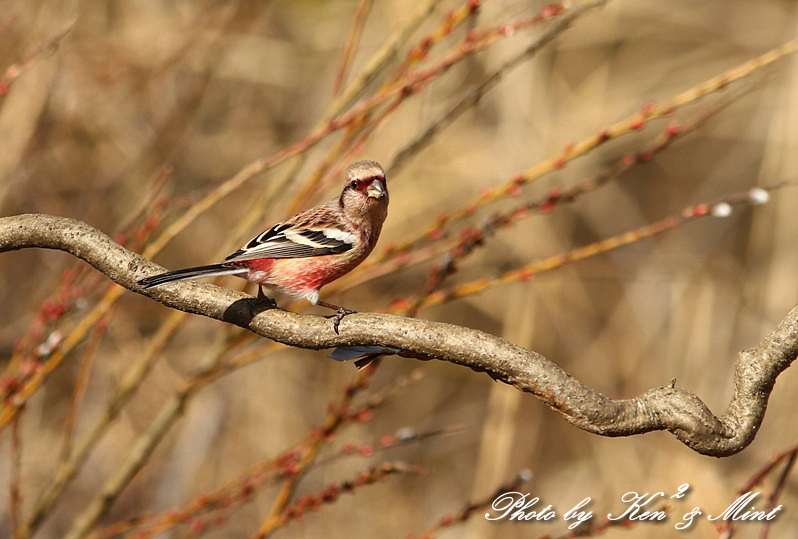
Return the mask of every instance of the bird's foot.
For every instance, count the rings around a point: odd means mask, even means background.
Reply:
[[[333,321],[333,329],[336,334],[339,334],[339,325],[342,319],[346,316],[351,314],[355,314],[357,311],[344,308],[345,307],[338,307],[336,314],[332,317]]]
[[[336,334],[339,334],[339,325],[341,321],[345,316],[356,313],[358,311],[351,310],[322,300],[318,300],[316,304],[336,311],[336,315],[332,316],[333,322],[333,329]]]

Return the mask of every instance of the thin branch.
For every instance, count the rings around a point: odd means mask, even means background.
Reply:
[[[0,431],[4,428],[14,417],[31,396],[39,389],[49,376],[61,363],[69,352],[73,350],[83,339],[88,332],[103,318],[124,290],[117,287],[111,287],[95,305],[80,321],[43,363],[37,367],[31,375],[27,377],[21,387],[15,389],[13,396],[7,398],[0,410]],[[105,237],[111,242],[110,238]]]
[[[643,129],[650,121],[672,115],[676,110],[717,92],[749,76],[798,50],[798,39],[794,39],[766,52],[689,89],[659,104],[646,104],[636,113],[601,130],[578,142],[567,144],[559,153],[516,175],[504,183],[495,187],[484,188],[465,204],[451,212],[440,214],[431,225],[416,232],[409,238],[384,250],[359,267],[357,271],[362,271],[389,258],[399,252],[405,252],[426,240],[440,237],[443,228],[472,216],[480,209],[496,201],[516,193],[519,188],[538,180],[547,174],[563,168],[570,162],[581,156],[610,141]],[[402,162],[391,163],[390,168]],[[573,12],[571,17],[579,13]]]
[[[457,103],[429,124],[426,129],[397,153],[386,169],[387,175],[392,176],[397,174],[412,157],[428,146],[441,131],[448,127],[464,113],[472,108],[491,90],[499,84],[504,77],[516,67],[533,57],[548,44],[571,27],[577,19],[591,10],[601,7],[606,4],[607,0],[600,0],[580,5],[565,15],[543,33],[532,41],[524,50],[507,60],[466,93]],[[532,19],[536,21],[544,21],[556,15],[560,14],[563,9],[561,4],[555,4],[545,7]]]
[[[24,526],[24,519],[22,515],[22,509],[23,501],[22,497],[21,476],[22,456],[23,452],[22,445],[22,439],[20,433],[20,416],[16,416],[13,421],[11,435],[11,466],[9,496],[11,522],[11,526],[14,539],[21,539],[27,536],[27,532]]]
[[[292,467],[292,473],[286,476],[283,481],[266,519],[259,528],[257,537],[264,538],[269,536],[283,524],[283,513],[293,497],[299,480],[315,462],[325,442],[342,424],[346,419],[346,412],[350,407],[352,400],[356,394],[366,388],[368,379],[372,376],[374,369],[363,369],[356,374],[345,387],[336,406],[331,407],[327,414],[321,427],[302,448],[298,458]]]
[[[515,491],[519,489],[523,483],[528,482],[532,477],[531,471],[527,469],[523,469],[518,472],[508,481],[501,484],[488,496],[476,501],[469,501],[455,514],[448,514],[439,519],[433,526],[423,533],[420,537],[431,539],[441,532],[448,528],[457,524],[465,522],[479,510],[490,506],[497,497],[505,493]],[[412,535],[407,539],[412,539],[417,536]]]
[[[356,12],[352,25],[348,34],[342,57],[333,86],[333,95],[339,94],[353,58],[355,50],[360,39],[364,25],[372,6],[372,0],[360,0]]]
[[[769,462],[752,476],[745,484],[738,489],[736,495],[740,496],[750,492],[764,481],[780,465],[784,463],[775,487],[768,498],[766,513],[773,509],[778,498],[782,493],[787,479],[793,468],[798,450],[798,445],[795,445],[771,458]],[[734,536],[736,530],[734,520],[728,520],[715,525],[721,539],[729,539]],[[766,538],[769,532],[770,521],[764,521],[760,534],[760,538]]]
[[[8,66],[0,77],[0,98],[5,97],[8,93],[13,82],[29,67],[35,62],[48,57],[57,52],[61,42],[72,30],[74,26],[74,21],[65,29],[30,54],[15,63]],[[4,29],[0,27],[0,35],[2,35]],[[12,19],[9,24],[14,22]]]
[[[288,507],[277,518],[276,524],[267,530],[262,529],[253,534],[253,539],[261,539],[267,537],[276,530],[282,528],[291,521],[300,518],[308,511],[316,511],[324,505],[334,503],[341,494],[353,492],[363,486],[374,484],[395,474],[406,473],[418,474],[424,472],[421,468],[401,462],[389,462],[374,466],[360,473],[353,479],[331,484],[318,493],[304,496]]]
[[[144,377],[150,372],[157,358],[185,317],[185,313],[174,311],[150,340],[140,359],[134,363],[123,376],[109,404],[103,413],[80,439],[67,460],[60,464],[57,472],[40,494],[34,505],[28,524],[29,529],[34,532],[38,529],[57,502],[66,487],[79,471],[93,449],[126,404],[135,393]]]
[[[432,288],[411,304],[421,308],[439,304],[481,293],[494,286],[519,281],[527,281],[544,272],[555,270],[565,265],[651,238],[695,220],[711,217],[726,217],[731,215],[733,205],[747,205],[763,203],[769,196],[768,189],[776,189],[784,185],[767,188],[759,187],[729,194],[714,202],[696,204],[685,207],[677,214],[666,217],[658,221],[561,253],[531,262],[519,268],[510,269],[498,275],[480,278],[445,289]],[[393,302],[390,312],[403,312],[407,307],[404,301],[400,299]],[[551,196],[551,202],[548,206],[553,207],[558,195]]]
[[[89,341],[83,354],[74,388],[65,420],[63,440],[61,450],[61,463],[68,461],[73,449],[73,439],[78,416],[87,390],[89,380],[99,348],[108,326],[108,321],[105,317],[99,321],[93,332],[89,337]]]
[[[398,53],[399,48],[406,42],[409,37],[429,16],[442,0],[427,0],[415,14],[402,26],[392,33],[379,50],[374,53],[365,66],[351,81],[330,106],[327,112],[317,128],[331,121],[345,109],[353,104],[359,97],[369,83],[375,79],[378,75]]]
[[[774,509],[779,498],[783,492],[786,484],[786,482],[792,471],[796,460],[796,455],[794,452],[788,459],[780,474],[775,488],[769,497],[765,511],[769,513]],[[771,521],[767,520],[763,523],[763,527],[760,534],[760,539],[767,539],[771,525]]]

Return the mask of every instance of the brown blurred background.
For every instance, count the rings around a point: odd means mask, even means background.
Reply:
[[[122,230],[164,167],[172,167],[162,191],[169,196],[164,225],[245,165],[302,138],[325,113],[357,1],[189,2],[28,2],[0,0],[0,70],[23,59],[69,28],[56,53],[31,61],[0,103],[0,207],[3,215],[40,212],[79,218],[111,235]],[[610,440],[577,430],[533,398],[454,364],[385,358],[363,399],[417,368],[425,375],[378,408],[371,421],[345,426],[323,455],[348,442],[363,445],[407,426],[420,432],[445,427],[458,432],[364,457],[352,457],[312,468],[296,493],[313,493],[381,461],[400,460],[427,468],[427,476],[402,475],[347,496],[275,533],[285,537],[402,537],[427,530],[441,517],[487,495],[520,468],[530,468],[534,478],[522,488],[563,512],[589,495],[596,518],[621,510],[620,496],[628,491],[672,493],[685,482],[692,492],[665,524],[608,530],[604,537],[672,537],[678,517],[696,506],[715,515],[732,502],[739,487],[775,454],[798,442],[795,374],[789,370],[778,380],[756,441],[737,456],[717,460],[694,453],[665,432]],[[658,237],[519,283],[497,286],[475,297],[420,311],[420,316],[483,329],[540,352],[585,383],[615,398],[630,397],[674,379],[721,414],[730,396],[735,354],[758,343],[797,302],[798,188],[784,188],[766,206],[737,208],[730,218],[700,220]],[[389,180],[391,207],[380,245],[399,242],[444,211],[460,207],[486,186],[494,186],[650,103],[661,102],[796,36],[798,3],[778,0],[642,1],[618,0],[585,15],[537,56],[510,72],[495,89]],[[532,217],[496,235],[449,279],[451,284],[496,273],[676,214],[685,206],[748,187],[797,180],[798,60],[789,56],[738,85],[676,112],[683,122],[740,90],[748,91],[700,129],[618,180],[549,215]],[[352,365],[327,360],[324,352],[263,349],[263,358],[200,390],[102,522],[179,507],[304,439],[354,373]],[[229,330],[217,322],[192,316],[179,331],[35,537],[62,537],[181,382],[212,356]],[[291,199],[334,142],[334,137],[309,151],[296,179],[263,211],[261,226],[238,232],[241,217],[292,163],[258,175],[194,222],[154,259],[168,269],[208,263],[283,216]],[[419,95],[409,98],[357,155],[386,163],[467,89],[547,28],[544,24],[506,39],[454,66]],[[123,373],[138,358],[169,311],[151,300],[126,292],[108,319],[75,428],[79,436],[101,413]],[[21,415],[23,507],[26,512],[53,473],[84,347],[78,346]],[[0,255],[0,345],[4,362],[73,259],[65,254],[31,250]],[[556,185],[569,186],[651,141],[668,120],[604,145],[525,189],[519,200],[532,199]],[[371,281],[331,299],[361,310],[376,310],[419,289],[430,271],[426,262]],[[374,3],[353,60],[354,73],[420,6],[394,0]],[[430,65],[461,41],[469,27],[487,28],[532,16],[544,3],[487,0],[478,15],[431,51]],[[564,533],[565,523],[487,523],[480,513],[441,537],[530,537]],[[266,516],[278,488],[268,485],[203,537],[249,537]],[[771,538],[798,534],[798,483],[788,478]],[[0,432],[0,537],[11,534],[9,507],[10,433]],[[444,2],[400,49],[400,59],[459,4]],[[77,299],[55,329],[69,331],[98,296]],[[685,535],[715,538],[714,525],[701,518]],[[741,524],[737,537],[758,537],[759,525]],[[472,223],[516,201],[483,209]],[[322,201],[338,190],[337,184],[314,198]]]

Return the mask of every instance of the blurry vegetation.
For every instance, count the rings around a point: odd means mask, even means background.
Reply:
[[[796,188],[777,189],[766,206],[736,205],[729,217],[699,219],[647,238],[645,226],[736,191],[797,180],[798,64],[790,49],[764,66],[748,62],[794,38],[798,5],[792,1],[574,1],[567,5],[509,1],[75,2],[0,0],[0,203],[3,215],[46,212],[84,220],[169,269],[215,262],[259,230],[338,191],[338,172],[355,158],[375,159],[386,165],[392,204],[380,245],[361,270],[322,291],[322,296],[363,311],[388,309],[483,329],[540,352],[592,387],[619,399],[675,379],[719,413],[728,402],[736,353],[759,342],[798,300]],[[361,372],[322,353],[287,349],[214,321],[177,313],[121,289],[65,254],[28,250],[0,255],[2,430],[0,434],[0,537],[143,537],[171,529],[174,537],[312,537],[403,537],[409,534],[451,537],[534,537],[567,531],[561,519],[543,524],[486,522],[483,510],[459,513],[470,502],[491,501],[497,487],[529,468],[532,479],[513,485],[564,511],[590,495],[596,516],[618,511],[626,491],[673,493],[683,482],[693,485],[686,502],[671,502],[672,521],[604,529],[602,537],[671,537],[678,517],[695,507],[719,514],[772,456],[798,443],[794,413],[797,382],[789,370],[778,382],[757,440],[739,455],[717,461],[694,453],[665,433],[610,440],[576,430],[529,396],[455,365],[389,357]],[[773,537],[797,534],[798,484],[784,473],[778,502],[787,508],[773,525]],[[703,537],[727,534],[701,519],[687,533]],[[736,537],[760,536],[762,525],[737,524]],[[775,489],[780,468],[774,467],[757,490]],[[636,229],[629,246],[602,241]]]

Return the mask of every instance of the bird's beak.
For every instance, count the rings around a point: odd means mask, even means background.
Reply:
[[[385,185],[382,180],[376,179],[371,182],[368,187],[366,191],[368,197],[378,199],[383,197],[387,195],[387,190]]]

